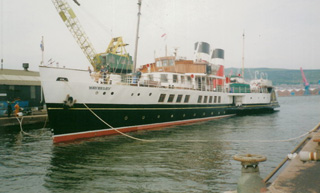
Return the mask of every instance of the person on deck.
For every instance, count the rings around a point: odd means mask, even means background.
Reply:
[[[20,108],[19,103],[16,103],[15,107],[14,105],[15,111],[15,116],[18,116],[19,110]]]

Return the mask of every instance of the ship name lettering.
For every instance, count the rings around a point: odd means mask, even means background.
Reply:
[[[89,90],[110,90],[110,87],[101,87],[93,86],[89,86]]]

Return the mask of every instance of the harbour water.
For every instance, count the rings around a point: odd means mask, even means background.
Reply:
[[[300,97],[285,97],[279,98],[280,106],[279,111],[267,114],[240,116],[189,125],[180,126],[130,133],[132,136],[145,139],[155,139],[159,142],[143,142],[130,139],[124,136],[111,136],[92,139],[73,143],[56,145],[52,144],[50,128],[28,130],[29,135],[22,134],[18,131],[12,131],[4,130],[0,131],[0,192],[220,192],[236,189],[236,184],[241,172],[240,163],[233,160],[232,156],[239,153],[246,153],[261,154],[267,156],[268,160],[259,165],[262,178],[268,175],[302,139],[295,140],[288,142],[265,142],[261,140],[273,140],[294,138],[303,134],[310,130],[320,122],[320,96],[302,96]]]

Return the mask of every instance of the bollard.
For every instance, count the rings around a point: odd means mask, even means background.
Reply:
[[[258,166],[259,162],[261,162],[266,161],[266,157],[264,156],[252,154],[246,154],[242,155],[236,155],[232,158],[237,161],[240,161],[242,166],[241,176],[238,181],[237,190],[238,193],[256,193],[265,192],[267,191],[266,186],[263,180],[260,176],[259,168]]]

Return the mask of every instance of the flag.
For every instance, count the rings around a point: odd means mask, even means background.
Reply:
[[[40,44],[41,51],[44,51],[44,45],[42,40]]]
[[[161,38],[166,36],[168,34],[165,33],[161,35]]]

